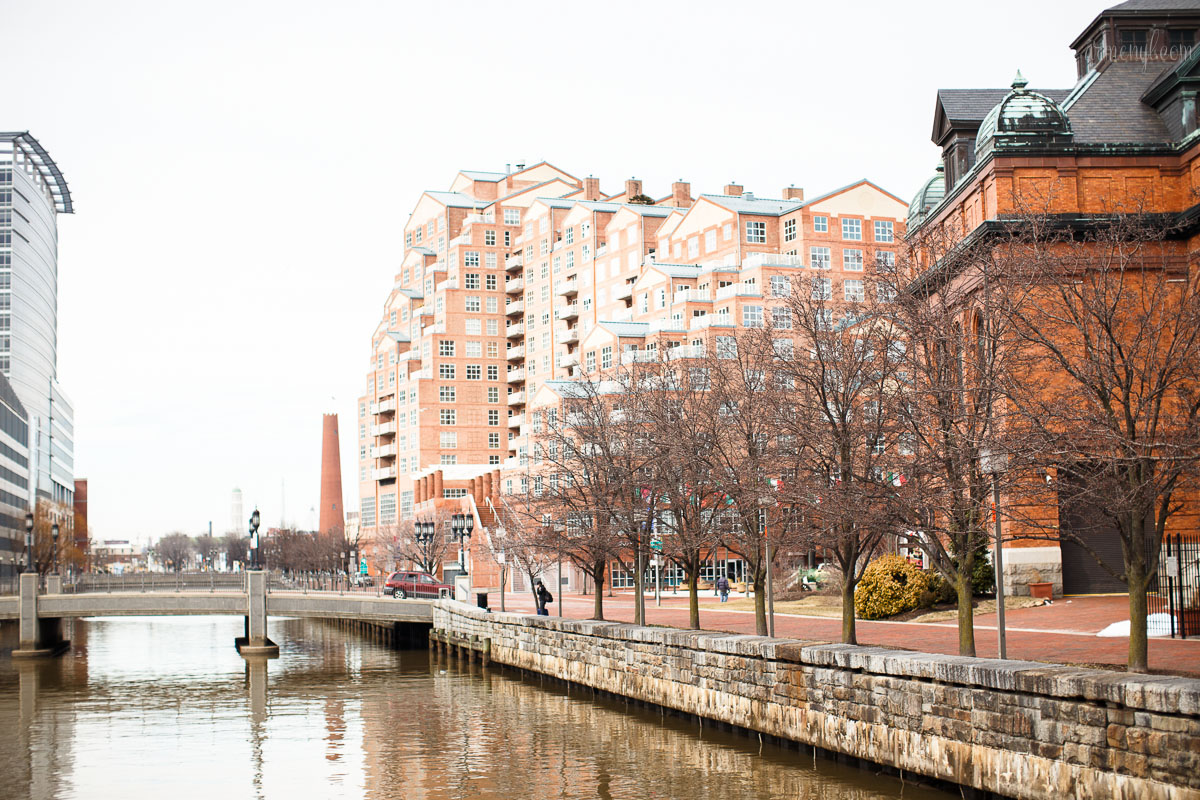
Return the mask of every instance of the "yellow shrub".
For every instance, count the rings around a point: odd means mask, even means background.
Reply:
[[[918,607],[923,593],[928,587],[928,576],[901,556],[895,555],[884,555],[872,561],[867,567],[861,580],[855,589],[854,598],[855,609],[859,617],[866,619],[878,619],[895,615]]]

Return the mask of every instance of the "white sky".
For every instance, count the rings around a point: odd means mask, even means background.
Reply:
[[[865,176],[908,201],[940,155],[929,139],[937,88],[1006,87],[1019,67],[1034,87],[1069,88],[1075,76],[1069,42],[1109,3],[1019,0],[1003,3],[608,2],[275,3],[51,2],[1,0],[0,130],[30,130],[66,173],[78,213],[60,218],[59,378],[76,407],[76,476],[88,478],[93,536],[144,539],[172,531],[228,530],[231,489],[244,489],[246,514],[258,503],[267,526],[278,524],[284,484],[287,521],[316,526],[322,412],[340,414],[346,505],[357,508],[355,400],[365,380],[370,339],[402,252],[402,227],[423,188],[445,189],[458,169],[503,170],[506,162],[547,160],[579,177],[594,173],[612,193],[633,175],[656,197],[682,176],[698,194],[736,180],[760,196],[775,197],[792,182],[812,196]]]

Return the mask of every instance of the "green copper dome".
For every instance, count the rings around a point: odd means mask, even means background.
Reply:
[[[1043,94],[1027,89],[1028,83],[1018,71],[1009,94],[989,112],[980,125],[976,138],[975,152],[977,161],[982,159],[997,146],[1006,147],[1037,143],[1041,144],[1054,143],[1072,135],[1069,120],[1059,105]]]

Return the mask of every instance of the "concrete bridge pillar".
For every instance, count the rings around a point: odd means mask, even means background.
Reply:
[[[247,613],[245,620],[245,636],[235,640],[235,645],[240,653],[247,656],[279,656],[279,647],[267,637],[266,574],[263,570],[246,571]]]
[[[19,585],[19,647],[11,653],[14,658],[33,658],[59,655],[69,649],[69,642],[64,640],[62,634],[62,620],[57,618],[40,618],[37,613],[38,595],[38,575],[34,573],[21,573]],[[56,584],[51,584],[51,589],[61,594],[61,577],[53,576],[59,579]]]

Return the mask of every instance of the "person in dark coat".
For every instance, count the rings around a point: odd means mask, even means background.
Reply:
[[[727,602],[730,589],[728,578],[723,574],[716,580],[716,588],[720,596],[722,603]]]
[[[535,595],[537,606],[537,614],[543,616],[548,616],[549,614],[547,607],[553,601],[553,597],[540,579],[535,582]]]

